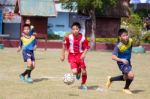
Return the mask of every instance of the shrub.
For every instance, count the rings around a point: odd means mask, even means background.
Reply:
[[[51,40],[59,40],[63,38],[58,35],[54,34],[48,34],[48,39]]]
[[[117,38],[96,38],[96,42],[105,43],[110,43],[115,44],[117,42]],[[88,41],[90,41],[90,39],[91,38],[87,37]]]
[[[143,35],[142,40],[144,43],[150,43],[150,32],[149,31]]]

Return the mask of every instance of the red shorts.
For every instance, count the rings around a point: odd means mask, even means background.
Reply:
[[[82,54],[74,54],[70,53],[68,56],[68,60],[70,64],[72,70],[73,69],[86,69],[86,66],[84,60],[81,60],[80,58]]]

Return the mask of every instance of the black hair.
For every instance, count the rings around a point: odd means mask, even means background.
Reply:
[[[122,28],[122,30],[121,28],[118,32],[118,36],[120,36],[124,33],[128,33],[128,31],[127,30]]]
[[[24,24],[23,27],[29,27],[30,29],[30,25],[28,24]]]
[[[80,30],[81,28],[81,26],[79,22],[75,22],[71,25],[71,29],[73,26],[77,26]]]
[[[125,29],[123,28],[118,31],[118,37],[119,35],[120,37],[123,33],[127,33],[129,32]],[[120,41],[119,37],[118,38],[117,43],[121,42]]]

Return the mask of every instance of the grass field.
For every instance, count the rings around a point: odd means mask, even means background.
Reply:
[[[132,57],[132,61],[133,69],[135,73],[135,79],[131,86],[131,90],[135,93],[132,95],[128,95],[122,92],[122,88],[124,87],[124,82],[119,82],[113,83],[111,88],[109,90],[105,89],[104,84],[105,86],[106,79],[108,75],[114,76],[119,74],[121,73],[118,69],[116,62],[112,61],[111,58],[111,52],[98,51],[94,52],[89,52],[87,55],[86,59],[88,75],[88,82],[87,80],[88,91],[82,91],[78,88],[80,85],[80,81],[76,81],[74,84],[69,86],[64,84],[62,80],[64,73],[70,72],[70,69],[66,59],[62,64],[59,59],[60,50],[56,49],[53,49],[45,51],[42,49],[38,49],[35,53],[36,59],[36,68],[33,72],[32,75],[34,82],[33,84],[28,84],[20,81],[19,79],[19,75],[23,70],[24,72],[25,64],[22,59],[21,53],[16,53],[16,49],[8,48],[3,49],[5,50],[0,50],[0,99],[150,99],[150,54],[149,52],[145,54],[133,54]],[[98,87],[103,88],[103,91],[98,91],[96,90]]]

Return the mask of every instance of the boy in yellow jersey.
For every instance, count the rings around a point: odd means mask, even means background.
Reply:
[[[119,38],[119,42],[116,45],[112,53],[112,59],[116,61],[117,61],[118,66],[120,70],[122,73],[122,75],[114,77],[109,76],[107,81],[106,86],[108,89],[111,86],[112,82],[117,81],[126,81],[125,88],[124,86],[123,92],[127,93],[128,94],[132,94],[132,93],[129,88],[129,87],[133,80],[134,76],[134,74],[132,70],[132,67],[130,59],[131,59],[132,45],[132,40],[130,37],[129,39],[128,32],[126,29],[120,29],[118,33]]]
[[[21,74],[20,75],[20,79],[23,81],[27,81],[28,83],[32,83],[33,81],[31,77],[31,73],[32,71],[35,67],[35,63],[34,50],[36,49],[36,45],[37,43],[36,39],[34,35],[32,35],[28,34],[30,33],[30,25],[26,24],[23,26],[23,34],[20,40],[19,46],[17,51],[19,52],[22,48],[22,53],[24,61],[25,62],[27,62],[27,67],[25,71]],[[27,79],[25,79],[25,77],[27,74]]]

